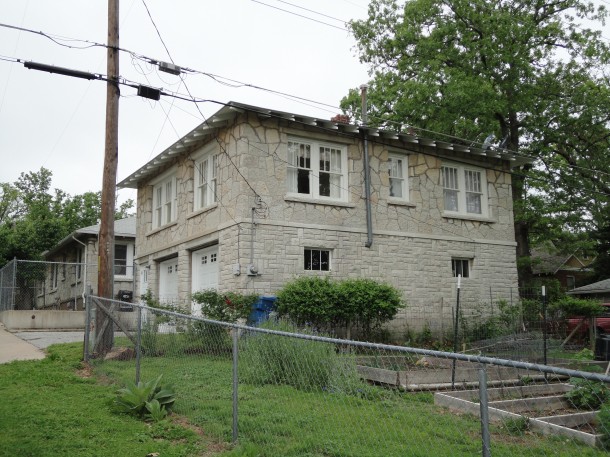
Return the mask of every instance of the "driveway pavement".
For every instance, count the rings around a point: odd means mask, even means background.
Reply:
[[[22,332],[10,333],[0,322],[0,363],[7,363],[16,360],[39,360],[45,358],[45,352],[42,350],[52,344],[83,341],[84,337],[84,332]]]

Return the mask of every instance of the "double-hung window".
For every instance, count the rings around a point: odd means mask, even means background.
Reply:
[[[201,159],[195,162],[195,168],[194,181],[195,193],[194,210],[203,209],[217,202],[217,168],[218,155],[214,154],[208,154]]]
[[[170,176],[155,184],[153,188],[153,229],[166,225],[174,221],[177,216],[177,189],[175,176]]]
[[[115,256],[114,263],[115,261],[114,274],[117,275],[121,275],[123,276],[127,274],[127,245],[117,244],[115,246]]]
[[[343,201],[347,201],[347,152],[345,146],[301,139],[289,139],[288,143],[287,172],[287,190],[289,194],[317,199],[325,199]]]
[[[391,199],[396,200],[409,201],[408,188],[408,176],[407,172],[408,168],[408,156],[396,154],[389,154],[388,161],[390,190],[389,194]]]
[[[487,198],[486,189],[487,185],[483,169],[466,166],[450,164],[442,165],[441,172],[441,183],[443,188],[444,198],[444,210],[448,213],[453,213],[461,215],[487,216]]]

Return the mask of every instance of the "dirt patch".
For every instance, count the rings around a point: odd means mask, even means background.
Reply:
[[[206,449],[203,453],[199,454],[200,457],[211,457],[230,450],[232,446],[228,443],[220,442],[208,436],[203,428],[190,422],[187,417],[172,414],[170,418],[173,424],[177,425],[190,430],[196,433],[200,437],[202,442],[205,443]]]
[[[90,364],[89,364],[85,362],[81,362],[81,368],[80,368],[76,371],[76,375],[80,377],[85,379],[90,378],[93,376],[93,369]]]

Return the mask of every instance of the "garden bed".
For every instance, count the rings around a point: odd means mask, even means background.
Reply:
[[[502,422],[508,420],[518,420],[526,418],[529,430],[548,435],[558,435],[577,440],[591,446],[599,446],[601,436],[596,431],[596,420],[597,412],[577,412],[565,397],[565,393],[571,390],[572,386],[568,384],[542,384],[537,385],[503,388],[488,388],[488,415],[491,422]],[[480,412],[479,395],[479,390],[437,392],[434,396],[436,405],[445,407],[453,411],[464,412],[479,416]]]
[[[458,385],[465,388],[478,386],[480,364],[461,361],[455,362],[455,374],[453,374],[453,360],[430,357],[422,357],[418,359],[411,357],[358,357],[357,362],[357,368],[361,377],[367,381],[400,388],[407,390],[427,390],[450,389]],[[517,385],[528,382],[544,379],[544,375],[536,371],[493,365],[486,365],[488,385]],[[561,379],[554,376],[553,379]]]

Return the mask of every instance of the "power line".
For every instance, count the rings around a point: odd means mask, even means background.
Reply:
[[[331,19],[340,22],[344,24],[349,22],[323,13],[294,4],[284,0],[275,0],[277,1],[294,7],[300,9]]]
[[[226,77],[188,68],[180,68],[187,72],[204,75],[209,77],[219,83],[231,87],[247,87],[279,95],[294,100],[312,103],[316,105],[328,107],[338,110],[342,110],[340,107],[279,91],[239,81]],[[481,144],[471,140],[431,130],[418,127],[409,127],[421,131],[463,142],[465,144]],[[152,64],[158,64],[159,60],[148,57],[120,47],[119,50],[130,54],[133,58],[146,61]],[[406,127],[402,123],[374,116],[369,117],[385,123],[396,125],[400,128]],[[510,153],[535,160],[538,157],[530,156],[518,151],[506,150]],[[48,34],[27,29],[11,26],[6,26],[8,27],[48,36]],[[218,78],[226,80],[239,85],[240,86],[234,86],[218,81]],[[187,91],[193,102],[198,103],[194,96],[193,97],[185,84]],[[588,170],[586,167],[580,167],[573,165],[568,166],[584,170]],[[106,47],[106,45],[95,43],[96,46]],[[152,21],[158,34],[159,30]],[[150,12],[147,7],[148,14],[151,19]],[[0,27],[7,25],[0,23]],[[187,101],[191,101],[190,99],[182,98]],[[169,55],[167,47],[163,44]],[[591,171],[600,172],[596,170],[590,170]],[[169,58],[173,61],[170,54]],[[200,111],[202,118],[204,117]],[[163,95],[170,95],[166,93]],[[142,0],[145,6],[144,0]]]
[[[189,92],[188,96],[181,95],[177,92],[168,92],[163,90],[159,90],[160,95],[168,96],[195,103],[200,114],[206,124],[207,124],[207,120],[197,105],[200,103],[206,103],[210,102],[226,106],[227,104],[213,100],[207,99],[199,99],[195,97]],[[610,173],[570,164],[565,164],[571,169],[577,169],[598,174],[610,175]],[[123,78],[118,79],[120,84],[135,88],[141,87],[138,83]],[[508,150],[505,151],[515,154],[516,156],[528,158],[534,160],[538,158]],[[90,74],[96,79],[107,81],[106,77],[100,74]],[[244,179],[253,192],[257,195],[258,193],[244,177]],[[10,60],[13,58],[8,58],[4,59],[13,62],[24,62],[20,59]],[[452,137],[448,135],[435,132],[435,133],[449,137],[459,139],[458,137]],[[531,179],[535,179],[534,177],[522,175],[522,177],[526,177]],[[392,121],[387,122],[393,123],[400,124]],[[604,193],[599,193],[602,195],[607,195]],[[76,72],[80,74],[85,72]]]
[[[256,3],[290,14],[312,21],[321,24],[343,31],[348,32],[348,29],[331,24],[306,16],[296,13],[292,11],[277,7],[263,2],[259,0],[250,0],[255,3]]]

